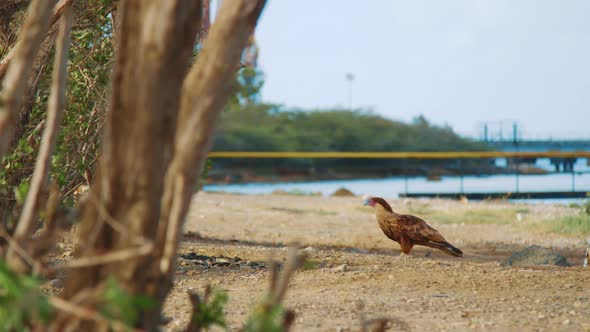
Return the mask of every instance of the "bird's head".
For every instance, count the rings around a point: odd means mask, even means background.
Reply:
[[[364,203],[363,205],[365,206],[369,206],[374,207],[376,203],[377,202],[373,200],[373,197],[365,195],[366,196],[363,196]]]
[[[378,197],[364,196],[364,205],[367,206],[375,207],[377,205],[381,206],[382,208],[386,210],[386,211],[393,212],[393,211],[390,205],[382,198]]]

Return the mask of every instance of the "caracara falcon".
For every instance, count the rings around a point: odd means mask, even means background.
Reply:
[[[405,264],[407,258],[414,245],[420,245],[438,249],[450,255],[457,257],[463,257],[463,252],[449,243],[439,232],[427,224],[424,220],[412,215],[404,215],[395,213],[387,202],[383,198],[377,197],[369,197],[365,199],[364,205],[368,205],[374,208],[379,226],[387,237],[400,244]]]

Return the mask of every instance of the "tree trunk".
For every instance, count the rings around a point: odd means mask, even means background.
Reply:
[[[120,3],[117,14],[121,21],[112,86],[112,103],[97,173],[90,191],[79,232],[80,239],[76,253],[77,261],[82,262],[87,257],[89,264],[79,264],[69,275],[65,283],[64,298],[78,305],[92,307],[95,299],[83,296],[90,290],[100,287],[109,275],[115,276],[122,287],[136,294],[146,294],[154,298],[158,305],[154,309],[142,313],[138,327],[152,331],[159,325],[161,305],[171,286],[180,231],[206,155],[217,116],[222,110],[233,88],[233,80],[240,55],[264,5],[265,0],[235,0],[224,4],[197,61],[185,79],[200,23],[201,2],[193,0],[128,0]],[[89,330],[104,328],[101,322],[82,322],[65,311],[57,323]]]
[[[104,219],[109,218],[128,227],[130,233],[138,237],[154,238],[160,207],[164,174],[171,156],[171,149],[182,82],[188,67],[199,22],[200,2],[192,0],[157,0],[152,1],[128,0],[119,4],[118,15],[121,21],[112,85],[113,91],[111,109],[102,147],[102,152],[94,182],[90,192],[91,198],[84,213],[84,218],[80,231],[81,240],[78,249],[78,256],[84,257],[136,245],[131,237],[117,235]],[[105,266],[92,266],[76,270],[68,280],[65,295],[68,299],[84,289],[97,286],[103,278],[112,273],[112,269]],[[129,283],[136,290],[144,290],[146,286],[145,273]],[[123,264],[129,267],[142,264],[144,260],[134,257],[133,261]],[[101,216],[100,209],[108,210],[108,216]],[[147,27],[148,22],[158,22]]]

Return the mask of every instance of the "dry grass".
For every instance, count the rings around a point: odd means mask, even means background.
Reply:
[[[454,210],[442,212],[433,212],[431,219],[440,223],[447,224],[497,224],[499,225],[510,224],[518,222],[516,209],[488,209],[485,208],[481,209],[459,210]]]
[[[590,215],[581,213],[579,214],[569,215],[547,219],[536,225],[538,231],[546,233],[555,233],[576,236],[590,236]]]
[[[337,213],[333,211],[329,211],[321,209],[307,209],[293,208],[275,207],[271,207],[270,210],[275,211],[284,212],[292,214],[306,214],[311,213],[309,214],[326,215],[336,215]]]

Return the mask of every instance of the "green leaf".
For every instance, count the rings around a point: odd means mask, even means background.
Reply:
[[[131,294],[121,287],[118,282],[114,277],[111,276],[107,279],[105,288],[102,296],[102,300],[99,309],[103,316],[110,320],[118,320],[130,327],[134,326],[138,321],[141,311],[150,309],[154,307],[156,303],[151,297],[144,295],[137,295]]]
[[[221,290],[213,290],[211,295],[211,299],[207,302],[203,302],[199,303],[199,309],[197,313],[192,315],[192,320],[200,323],[203,328],[207,328],[214,325],[217,325],[225,328],[227,326],[225,318],[224,308],[228,301],[228,297],[227,293]]]
[[[26,326],[34,322],[41,322],[47,324],[52,316],[53,312],[53,308],[49,302],[48,298],[39,290],[40,282],[36,277],[20,275],[12,271],[4,261],[0,260],[0,331],[20,331],[24,330]]]
[[[284,311],[283,307],[279,305],[268,309],[261,306],[258,308],[248,320],[243,331],[248,332],[282,332],[282,320]]]
[[[14,189],[15,198],[18,204],[21,205],[23,204],[25,200],[29,190],[29,181],[23,181],[16,187]]]

